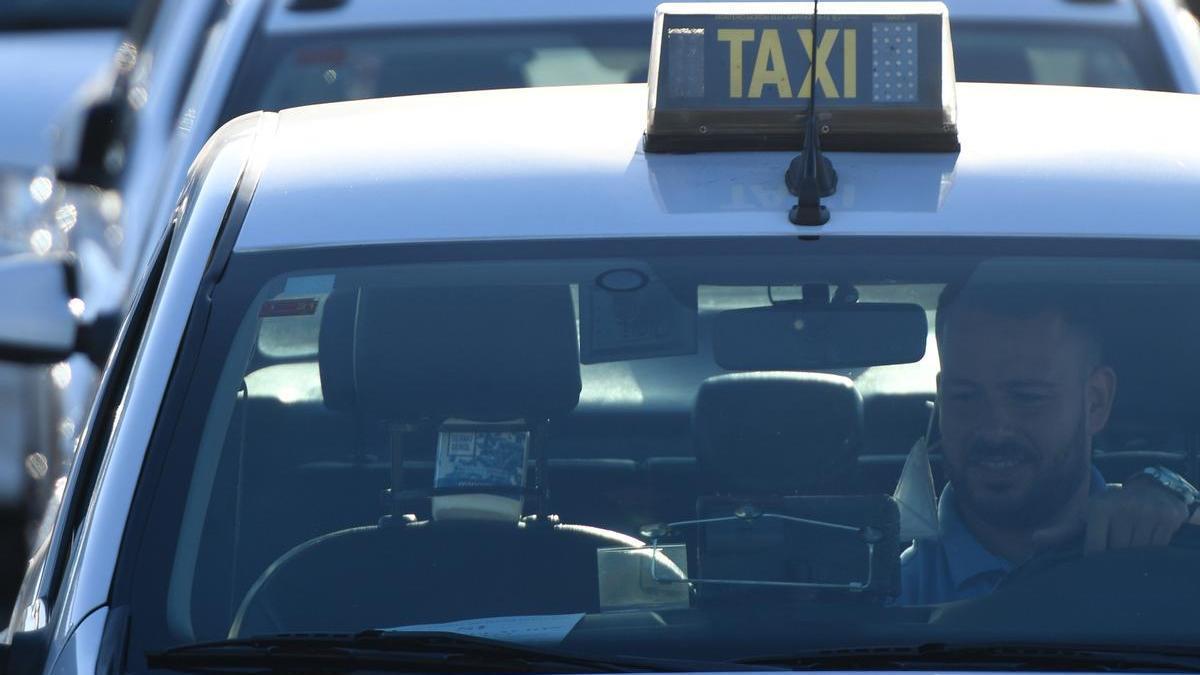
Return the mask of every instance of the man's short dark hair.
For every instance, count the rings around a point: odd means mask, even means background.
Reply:
[[[1080,289],[1044,284],[952,282],[945,287],[939,296],[935,321],[935,334],[939,345],[943,344],[947,325],[954,312],[970,309],[1004,317],[1024,319],[1048,313],[1060,316],[1069,328],[1081,338],[1085,346],[1085,364],[1090,370],[1103,364],[1103,339],[1098,327],[1096,306],[1093,294]]]

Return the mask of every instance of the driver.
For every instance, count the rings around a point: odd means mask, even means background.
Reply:
[[[1184,479],[1157,466],[1126,480],[1123,486],[1108,485],[1091,462],[1093,441],[1107,423],[1117,389],[1117,374],[1104,362],[1100,342],[1078,301],[1037,288],[1022,293],[1012,288],[985,290],[951,286],[940,297],[936,326],[941,363],[937,386],[941,441],[948,482],[938,502],[939,538],[915,542],[901,557],[902,581],[901,604],[933,604],[975,597],[991,592],[1013,568],[1043,549],[1082,538],[1085,552],[1166,544],[1192,514],[1195,491]]]

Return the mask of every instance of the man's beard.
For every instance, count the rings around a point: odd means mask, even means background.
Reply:
[[[1090,457],[1085,427],[1086,422],[1081,415],[1080,422],[1067,445],[1059,449],[1035,475],[1020,503],[1015,504],[984,498],[972,493],[971,483],[966,476],[967,466],[947,466],[950,482],[954,487],[956,499],[975,516],[996,528],[1007,530],[1028,530],[1044,526],[1057,516],[1076,493],[1081,476],[1087,480]],[[967,464],[976,456],[998,453],[1014,456],[1032,456],[1034,450],[1019,440],[996,445],[976,442],[967,453]]]

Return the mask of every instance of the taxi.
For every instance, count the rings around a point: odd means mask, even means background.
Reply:
[[[107,366],[44,561],[30,569],[3,648],[7,673],[276,671],[547,672],[803,670],[1194,670],[1200,663],[1190,619],[1197,604],[1195,529],[1196,393],[1200,244],[1191,219],[1200,204],[1200,142],[1191,131],[1200,100],[1176,93],[959,83],[944,4],[663,4],[656,12],[649,83],[417,95],[247,114],[224,125],[203,148],[147,268]],[[53,362],[100,339],[69,284],[71,261],[45,258],[0,266],[0,279],[23,278],[25,293],[0,297],[0,344],[6,357]],[[1136,510],[1104,512],[1115,528],[1094,554],[1092,522],[1078,543],[1073,519],[1093,503],[1144,495]],[[1064,529],[1054,549],[991,554],[985,533],[1028,533]],[[19,302],[49,308],[41,313],[9,311]]]
[[[68,250],[80,257],[81,291],[90,315],[121,313],[186,180],[187,170],[210,135],[227,121],[247,112],[355,99],[482,89],[643,82],[648,74],[651,0],[583,4],[536,0],[502,3],[430,0],[389,3],[366,0],[309,1],[305,0],[156,0],[145,5],[145,17],[122,44],[99,95],[62,126],[55,172],[17,190],[35,196],[32,210],[11,228],[15,247],[40,254]],[[959,80],[1072,85],[1200,93],[1200,27],[1171,0],[1108,0],[1091,4],[1064,0],[1021,0],[998,9],[970,0],[951,0],[950,9],[959,38],[954,45]],[[61,454],[68,462],[94,386],[96,369],[86,358],[76,358],[59,370],[71,377],[65,395]]]

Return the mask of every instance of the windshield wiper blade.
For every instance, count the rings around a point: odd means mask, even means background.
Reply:
[[[992,643],[930,643],[913,646],[889,646],[815,650],[786,655],[760,656],[738,659],[737,663],[782,666],[797,670],[967,670],[986,671],[1024,669],[1045,671],[1136,672],[1155,671],[1200,672],[1200,652],[1194,649],[1168,646],[1076,645],[1058,645],[1047,643],[996,642]]]
[[[453,633],[372,630],[359,633],[331,633],[289,634],[185,645],[146,655],[149,667],[194,672],[253,672],[319,668],[339,672],[365,670],[443,672],[543,672],[566,673],[684,672],[706,670],[729,670],[731,664],[628,657],[599,657]],[[756,670],[773,669],[766,665],[733,665],[736,670]]]

